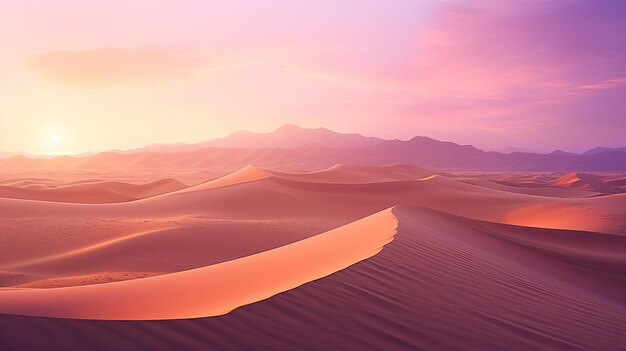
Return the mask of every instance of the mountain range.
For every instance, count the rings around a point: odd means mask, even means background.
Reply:
[[[62,156],[50,158],[34,158],[23,155],[15,155],[0,160],[0,167],[11,168],[61,168],[84,169],[115,169],[125,167],[153,168],[170,167],[178,169],[217,169],[221,171],[230,171],[249,164],[274,169],[316,170],[339,164],[383,165],[412,164],[439,170],[512,171],[626,171],[626,148],[614,148],[598,147],[581,154],[570,153],[557,150],[549,154],[522,152],[505,153],[481,150],[469,145],[462,145],[421,136],[417,136],[409,140],[390,140],[353,134],[338,133],[325,128],[309,129],[287,124],[269,133],[256,133],[245,131],[234,132],[226,137],[193,144],[178,143],[172,144],[152,144],[140,149],[125,151],[112,151],[80,156]]]

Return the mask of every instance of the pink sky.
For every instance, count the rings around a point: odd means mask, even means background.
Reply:
[[[558,148],[581,152],[594,146],[626,146],[626,12],[626,2],[619,0],[585,0],[443,1],[438,0],[342,1],[158,1],[150,0],[68,1],[0,0],[0,150],[54,154],[131,148],[157,142],[196,142],[226,135],[234,130],[269,131],[284,123],[392,138],[409,138],[418,134],[472,145],[489,150],[518,146],[542,152]]]

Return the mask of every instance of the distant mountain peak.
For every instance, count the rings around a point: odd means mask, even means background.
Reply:
[[[626,147],[617,147],[613,148],[609,147],[595,147],[585,152],[584,154],[589,155],[597,154],[605,152],[626,152]]]
[[[284,124],[272,131],[263,133],[240,130],[225,137],[192,144],[179,143],[169,144],[153,144],[144,148],[127,151],[108,151],[74,159],[55,157],[52,161],[22,157],[1,158],[0,166],[23,168],[43,168],[60,165],[76,168],[115,169],[126,163],[148,168],[159,167],[169,162],[177,167],[185,165],[234,168],[254,164],[266,169],[279,169],[287,166],[297,169],[317,169],[339,163],[367,165],[384,165],[399,164],[416,165],[439,170],[467,170],[574,171],[622,171],[626,169],[626,152],[620,152],[622,148],[595,148],[591,154],[578,154],[557,150],[549,154],[516,152],[510,153],[486,152],[471,145],[462,145],[447,141],[442,141],[425,136],[416,136],[408,140],[389,140],[352,133],[343,133],[324,128],[305,128],[292,124]],[[178,155],[161,155],[174,153]],[[253,173],[259,173],[249,169]]]
[[[274,132],[287,131],[301,130],[304,129],[296,125],[287,123],[288,124],[284,124],[275,129]]]
[[[271,148],[276,147],[292,149],[309,144],[317,144],[324,147],[341,148],[347,148],[368,146],[384,142],[385,140],[379,138],[363,136],[359,134],[345,134],[333,131],[322,127],[314,129],[312,128],[303,128],[293,124],[284,124],[271,132],[265,133],[258,133],[245,131],[235,132],[224,138],[215,139],[202,143],[196,145],[203,147],[228,147],[251,148]]]
[[[557,149],[553,151],[549,154],[554,155],[559,155],[572,154],[574,153],[564,151],[559,149]]]
[[[286,168],[302,170],[317,170],[341,163],[361,165],[417,165],[438,170],[452,170],[581,171],[626,171],[626,153],[619,149],[603,148],[592,149],[600,152],[584,155],[557,150],[548,155],[516,152],[508,154],[484,151],[469,145],[461,145],[448,141],[441,141],[424,136],[417,136],[409,140],[388,140],[351,133],[342,133],[323,128],[302,128],[292,124],[285,124],[270,132],[262,133],[243,131],[235,132],[225,137],[194,144],[154,144],[148,147],[127,152],[111,151],[80,157],[29,158],[24,156],[0,158],[0,167],[42,169],[67,167],[74,169],[116,169],[124,167],[139,167],[148,169],[158,167],[203,167],[210,169],[214,167],[232,170],[250,164],[258,165],[263,169],[277,169]],[[261,171],[248,166],[241,172],[258,175]]]
[[[518,152],[519,153],[536,153],[536,152],[530,149],[524,147],[508,146],[500,149],[494,150],[493,151],[507,154],[512,153]]]

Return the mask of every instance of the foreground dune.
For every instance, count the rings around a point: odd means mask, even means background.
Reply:
[[[114,283],[50,289],[11,289],[0,291],[0,312],[41,316],[92,319],[122,319],[126,320],[169,319],[214,316],[226,313],[240,306],[260,300],[332,273],[378,253],[393,238],[397,224],[389,209],[344,226],[292,244],[254,255],[198,269],[148,278]]]
[[[398,235],[380,254],[327,277],[218,317],[190,320],[121,322],[113,321],[82,321],[5,315],[0,317],[0,327],[12,331],[3,338],[4,345],[37,348],[53,345],[80,350],[96,349],[103,344],[112,349],[136,350],[149,349],[170,349],[203,350],[210,348],[224,350],[255,349],[260,345],[275,350],[309,349],[378,350],[415,349],[444,350],[468,349],[529,350],[619,350],[626,342],[626,307],[624,303],[624,260],[618,253],[624,248],[624,237],[594,233],[535,229],[477,221],[422,208],[401,207],[393,210],[398,222]],[[588,245],[597,235],[601,238],[597,244]],[[38,338],[27,337],[37,332]]]

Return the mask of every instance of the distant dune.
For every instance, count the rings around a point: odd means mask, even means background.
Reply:
[[[216,179],[208,181],[203,183],[180,191],[180,192],[184,192],[205,190],[243,183],[265,179],[270,177],[273,175],[266,171],[262,170],[250,165],[248,165],[241,169]]]
[[[174,179],[164,179],[146,184],[132,184],[120,182],[90,182],[54,187],[33,183],[29,184],[19,183],[8,186],[0,186],[0,198],[11,198],[44,201],[81,203],[109,203],[130,201],[153,196],[160,194],[167,193],[186,188],[186,185]]]
[[[339,164],[323,170],[296,174],[273,172],[271,173],[277,177],[302,181],[326,183],[334,183],[338,184],[343,183],[349,184],[368,183],[374,183],[398,181],[415,180],[435,174],[435,172],[416,166],[391,166],[383,167],[355,165]]]
[[[577,189],[590,190],[606,193],[618,192],[617,190],[610,185],[605,183],[599,178],[591,174],[579,173],[569,173],[551,182],[554,185]]]

